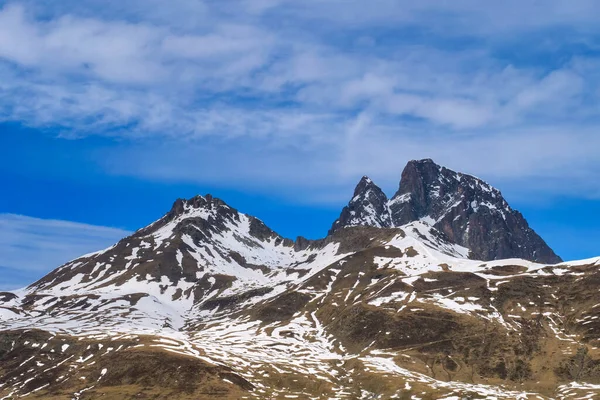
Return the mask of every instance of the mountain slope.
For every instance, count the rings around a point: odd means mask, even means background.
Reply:
[[[376,208],[368,201],[357,202],[361,195],[357,193],[333,225],[331,232],[347,226],[367,225],[374,226],[399,227],[414,221],[425,221],[446,235],[449,240],[471,250],[471,257],[475,259],[490,260],[509,258],[519,258],[546,263],[557,263],[562,261],[543,240],[529,226],[527,222],[519,212],[511,208],[498,190],[481,180],[472,176],[452,171],[436,164],[430,159],[416,161],[410,161],[403,171],[398,191],[389,201],[385,202],[383,192],[372,183],[369,188],[370,193],[382,193],[377,197]],[[364,186],[361,181],[355,190],[359,192]],[[351,207],[353,218],[348,218],[347,214]],[[380,221],[386,222],[383,226]]]

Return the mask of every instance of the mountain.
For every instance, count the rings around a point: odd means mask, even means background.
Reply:
[[[429,159],[417,161],[410,161],[402,172],[399,188],[395,195],[388,201],[383,192],[368,178],[363,178],[356,188],[353,198],[333,225],[330,233],[348,226],[365,225],[379,227],[400,227],[414,221],[424,221],[444,234],[451,241],[467,248],[471,251],[471,258],[489,261],[510,258],[518,258],[545,263],[558,263],[562,261],[532,228],[518,211],[512,209],[503,197],[500,191],[478,178],[453,171],[438,165]]]
[[[364,176],[356,187],[353,197],[347,206],[343,208],[339,219],[335,221],[329,233],[330,235],[339,229],[348,226],[357,226],[361,225],[370,226],[381,228],[388,228],[393,226],[388,206],[388,199],[384,192],[377,186],[373,182],[370,178]]]
[[[323,399],[590,399],[600,396],[600,308],[598,300],[600,258],[558,264],[538,263],[521,259],[475,260],[471,251],[422,218],[395,228],[382,216],[389,204],[389,219],[397,209],[370,180],[364,177],[339,227],[322,240],[285,239],[258,220],[209,195],[177,200],[165,216],[107,249],[72,260],[23,290],[0,293],[0,399],[34,398],[45,399]],[[415,206],[428,203],[415,202],[414,213],[429,212]],[[423,187],[424,199],[431,190]]]

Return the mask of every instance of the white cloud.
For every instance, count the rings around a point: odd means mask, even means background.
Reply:
[[[156,0],[140,1],[65,0],[51,3],[36,1],[10,2],[0,9],[0,121],[18,121],[32,127],[61,127],[63,137],[98,135],[127,139],[97,159],[109,172],[158,179],[221,182],[253,188],[291,188],[295,186],[329,191],[324,198],[366,172],[392,186],[407,159],[429,156],[456,168],[515,185],[523,176],[566,181],[581,188],[581,195],[594,196],[600,189],[587,177],[599,171],[595,150],[600,94],[599,60],[591,54],[570,54],[570,45],[597,46],[600,32],[595,22],[599,4],[590,0],[527,2],[512,0],[500,4],[470,0],[445,1],[275,0],[233,0],[226,2],[179,0],[167,3]],[[536,51],[551,56],[552,62],[535,61]],[[523,52],[534,60],[522,61]],[[550,45],[536,38],[551,38]]]
[[[8,282],[0,282],[0,288],[24,286],[33,282],[22,279],[37,279],[57,267],[70,260],[91,252],[100,250],[113,244],[131,233],[124,230],[65,221],[42,219],[19,215],[7,214],[0,214],[0,269],[12,271],[17,279],[8,279],[12,275],[5,272],[1,275]]]

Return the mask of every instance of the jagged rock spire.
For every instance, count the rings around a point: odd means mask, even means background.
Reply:
[[[386,228],[392,226],[390,215],[387,207],[388,199],[384,192],[367,176],[363,176],[355,189],[353,197],[349,203],[342,211],[341,215],[334,223],[329,232],[330,234],[343,227],[348,226],[356,226],[363,225]]]

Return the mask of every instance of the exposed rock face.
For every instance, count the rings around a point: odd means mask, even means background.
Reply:
[[[531,229],[521,213],[511,208],[498,190],[478,178],[453,171],[435,164],[431,159],[416,161],[410,161],[402,173],[399,190],[386,204],[376,203],[378,207],[373,207],[366,196],[359,197],[355,196],[332,227],[331,233],[345,226],[367,225],[383,227],[399,227],[414,221],[422,220],[428,223],[446,235],[450,241],[470,249],[472,259],[491,260],[510,258],[521,258],[542,263],[557,263],[561,260],[535,231]],[[379,188],[369,187],[369,193],[382,193],[376,199],[385,199],[384,195]],[[378,210],[380,214],[366,216],[368,210]],[[365,186],[362,180],[356,191]],[[388,221],[388,225],[383,225],[380,221]],[[356,213],[348,217],[352,210]]]
[[[387,228],[392,227],[392,223],[388,207],[388,199],[384,192],[369,178],[364,176],[359,183],[356,188],[352,199],[347,206],[343,209],[339,219],[335,221],[329,233],[330,235],[340,228],[346,226],[361,226],[361,225]]]
[[[512,258],[521,258],[544,263],[557,263],[562,261],[537,234],[531,229],[521,213],[512,209],[503,197],[500,191],[481,180],[472,176],[455,172],[435,164],[432,160],[410,161],[403,171],[399,190],[392,199],[390,207],[395,225],[402,225],[420,219],[428,220],[439,230],[446,234],[450,240],[471,250],[474,258],[485,260]]]

